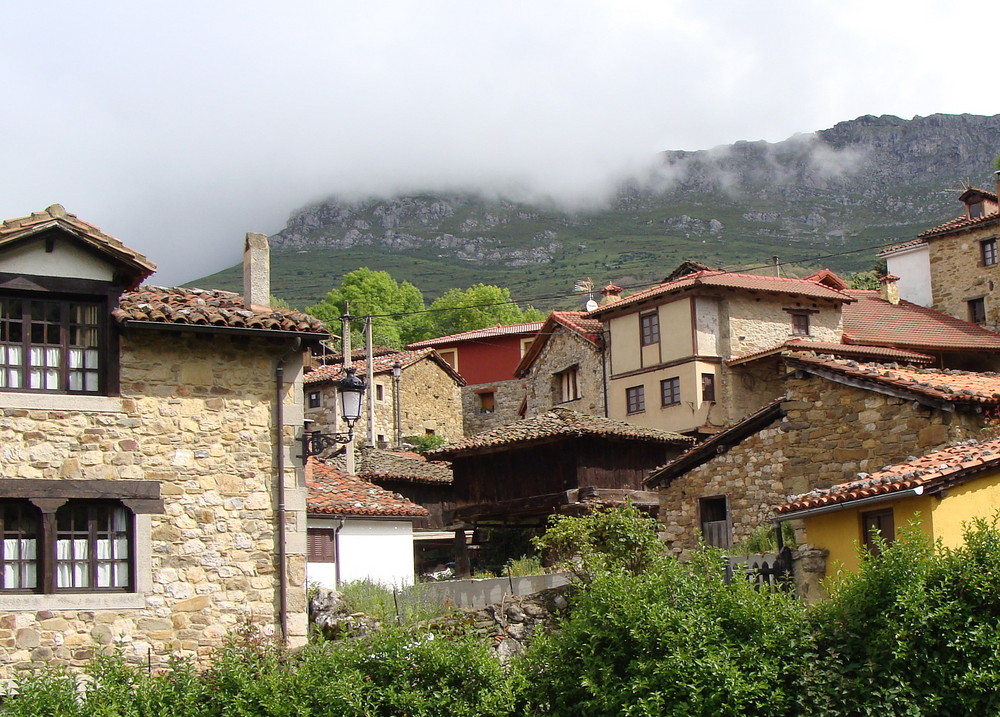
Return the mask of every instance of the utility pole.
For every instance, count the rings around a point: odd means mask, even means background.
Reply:
[[[370,314],[365,316],[366,366],[366,383],[368,387],[367,404],[367,435],[366,446],[371,447],[375,445],[375,417],[374,398],[373,393],[374,389],[373,379],[374,375],[373,364],[372,316]]]
[[[345,299],[344,310],[344,314],[341,318],[342,326],[342,343],[343,365],[345,376],[347,373],[347,369],[352,366],[351,345],[351,317],[349,313],[349,303]],[[356,471],[355,462],[354,442],[352,441],[346,445],[346,460],[347,474],[354,475]]]

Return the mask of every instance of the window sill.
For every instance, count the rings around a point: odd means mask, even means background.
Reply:
[[[91,396],[71,394],[6,392],[0,391],[0,409],[52,410],[63,411],[79,411],[101,413],[122,412],[122,398],[115,396]]]
[[[22,594],[0,595],[0,610],[21,610],[28,611],[51,610],[100,610],[139,609],[147,607],[145,595],[140,593],[79,593],[63,594]]]

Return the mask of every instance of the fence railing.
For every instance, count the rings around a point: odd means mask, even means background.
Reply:
[[[762,554],[747,556],[726,556],[724,565],[725,581],[728,585],[735,579],[745,579],[761,589],[766,589],[771,591],[784,590],[791,590],[794,584],[792,568],[792,552],[787,546],[777,553]]]

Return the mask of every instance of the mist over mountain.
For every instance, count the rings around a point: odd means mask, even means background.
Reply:
[[[993,159],[1000,147],[1000,116],[937,115],[906,120],[891,116],[864,116],[812,134],[797,135],[781,142],[742,142],[696,152],[668,151],[656,156],[644,171],[619,183],[617,191],[587,208],[559,205],[544,197],[488,194],[474,187],[462,192],[423,191],[395,197],[332,198],[293,211],[284,229],[271,238],[273,293],[300,307],[315,303],[348,272],[362,266],[389,271],[397,280],[410,280],[431,299],[448,289],[480,282],[510,286],[514,298],[541,307],[575,307],[580,299],[571,292],[576,279],[591,278],[599,285],[610,281],[626,287],[660,280],[679,262],[689,258],[729,269],[768,266],[777,255],[788,273],[803,273],[826,265],[841,273],[867,269],[880,246],[906,240],[959,212],[956,197],[964,183],[993,187]],[[205,287],[240,289],[239,266],[189,283]]]

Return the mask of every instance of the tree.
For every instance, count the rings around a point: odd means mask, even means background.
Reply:
[[[348,302],[351,315],[356,317],[373,315],[373,340],[375,344],[398,348],[428,335],[428,320],[423,312],[425,307],[421,292],[412,284],[405,281],[399,284],[386,271],[375,271],[365,267],[344,275],[341,286],[330,291],[322,301],[306,310],[310,314],[327,322],[335,333],[339,333],[339,319],[344,314],[345,302]],[[352,326],[352,345],[356,347],[363,345],[362,322],[355,322]]]
[[[544,320],[545,316],[542,312],[530,306],[523,311],[512,301],[509,289],[480,283],[464,290],[450,289],[430,305],[430,319],[433,329],[432,335],[442,336],[499,325],[509,325]]]

